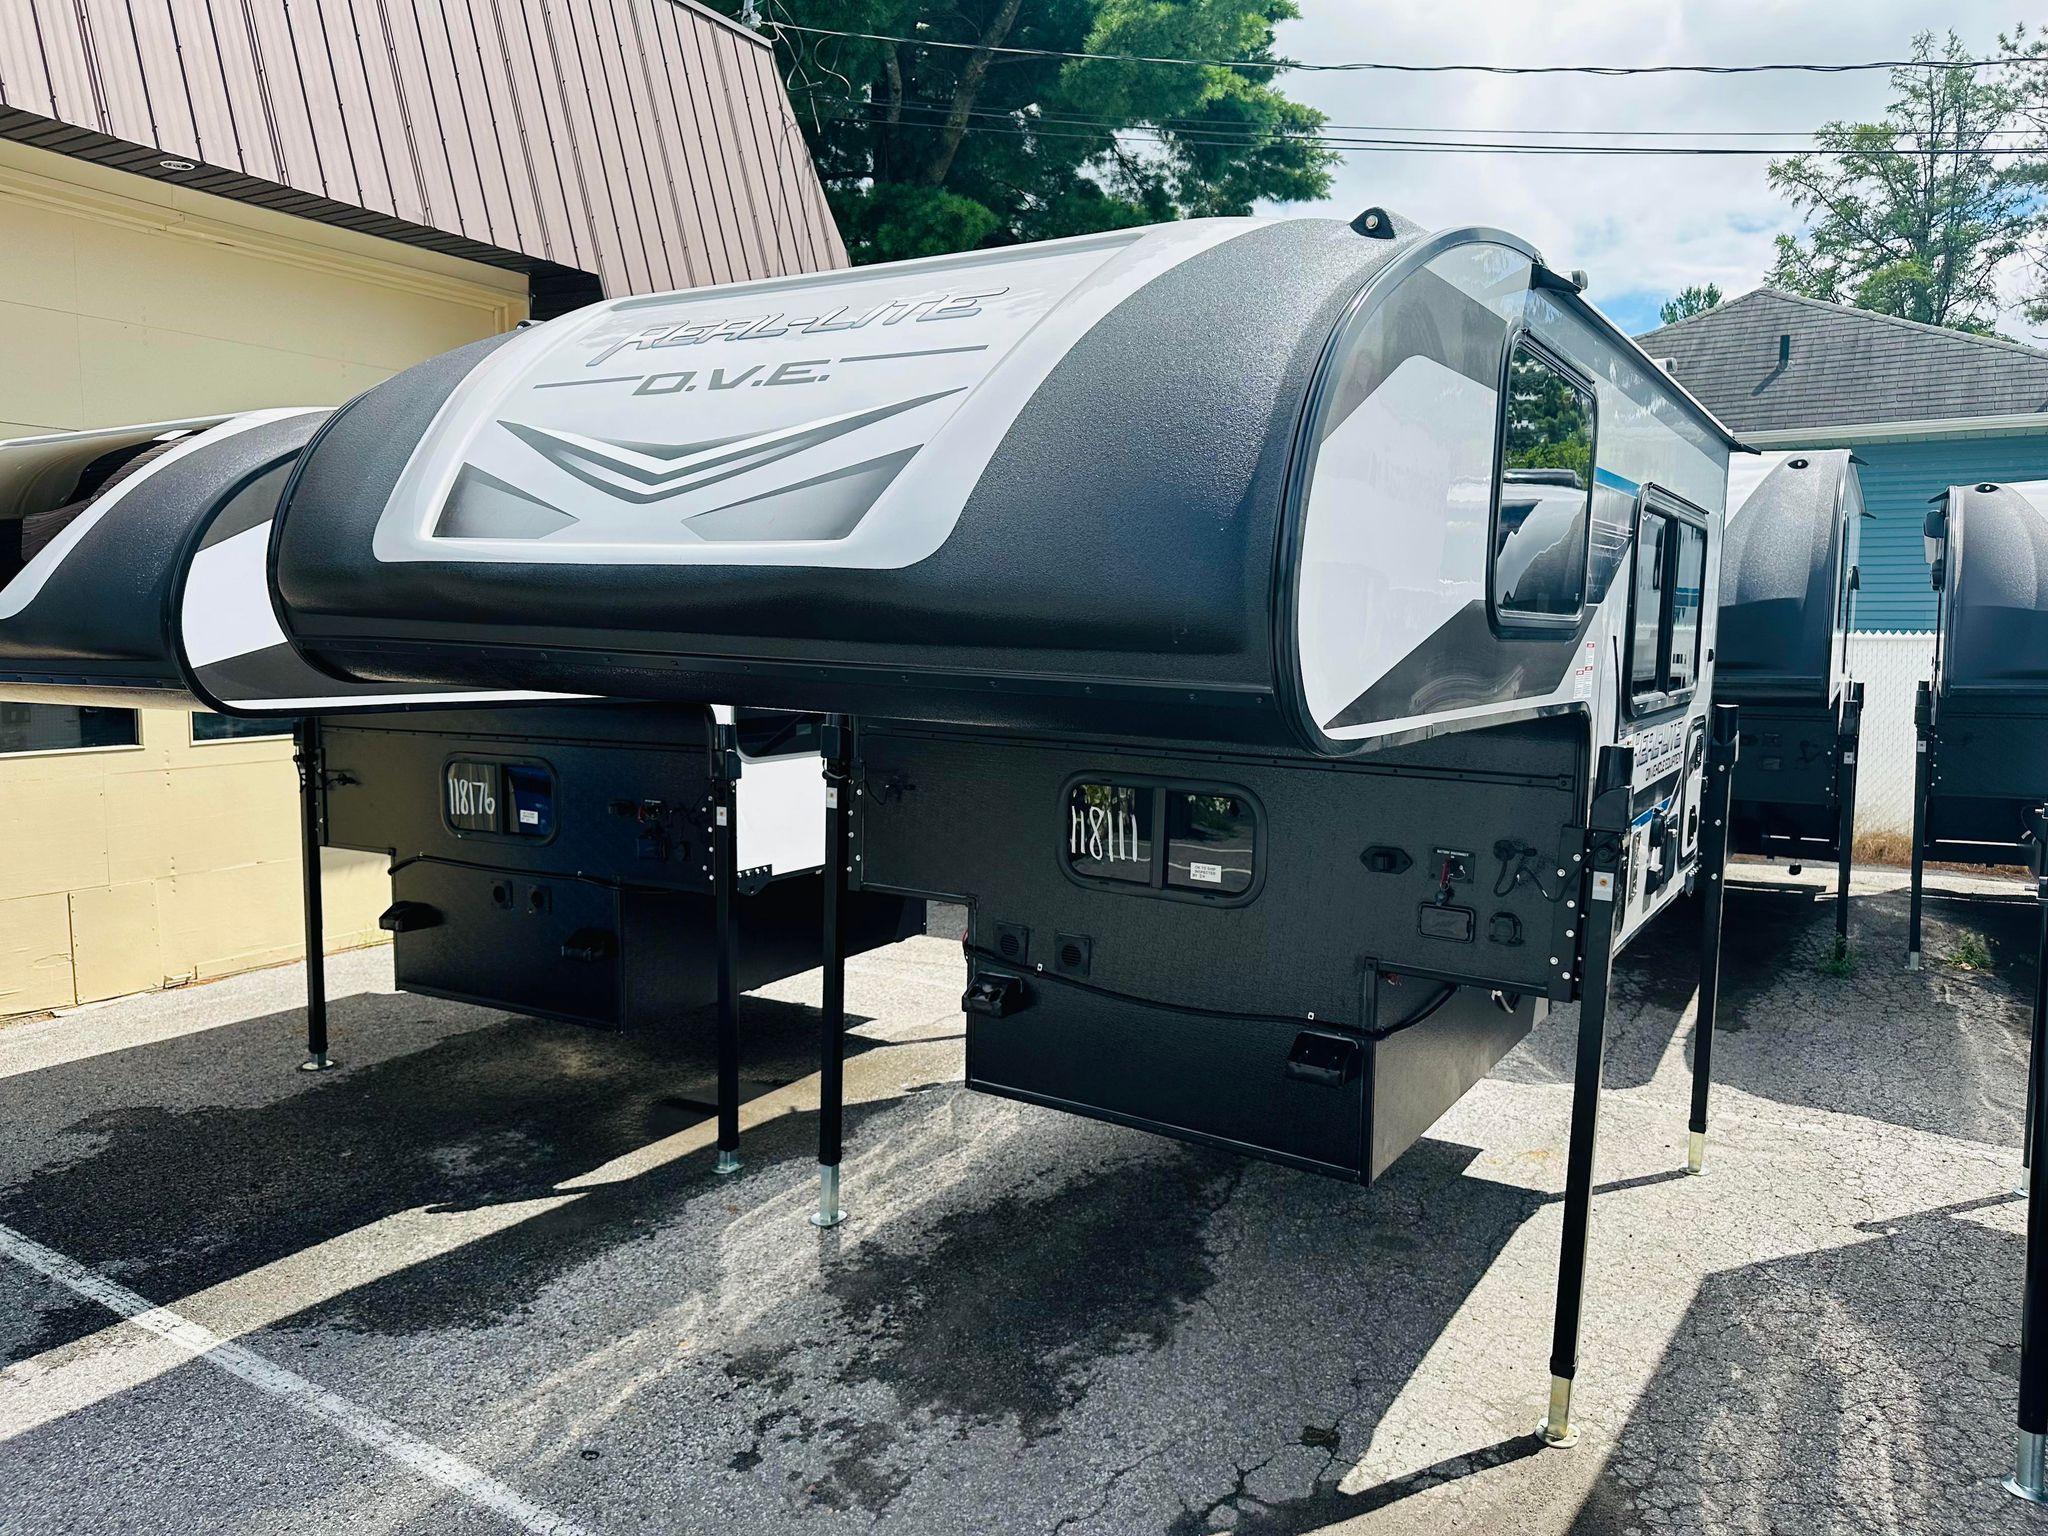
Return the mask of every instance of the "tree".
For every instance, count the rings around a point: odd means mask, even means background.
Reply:
[[[1880,123],[1828,123],[1817,133],[1816,151],[1771,163],[1768,178],[1808,219],[1803,235],[1779,235],[1771,283],[1788,291],[1959,330],[1990,333],[1999,308],[1996,270],[2041,233],[2040,192],[2026,167],[1992,151],[2020,124],[2026,96],[2013,71],[1987,76],[1971,69],[1931,67],[1972,57],[1953,32],[1938,46],[1931,32],[1913,39],[1915,65],[1892,71],[1893,99]]]
[[[1687,286],[1660,307],[1661,324],[1670,325],[1716,307],[1724,300],[1723,292],[1717,284],[1710,282],[1704,285],[1693,284]]]
[[[778,61],[849,250],[859,263],[1084,233],[1187,216],[1249,214],[1257,201],[1303,201],[1325,196],[1335,155],[1313,138],[1325,118],[1274,90],[1273,28],[1297,13],[1290,0],[769,0],[772,21],[968,45],[956,48],[777,32]],[[1260,67],[1245,69],[1051,58],[1004,50],[1256,60]]]

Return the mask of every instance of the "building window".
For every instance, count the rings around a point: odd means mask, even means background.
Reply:
[[[134,709],[0,702],[0,755],[74,751],[140,745],[139,716]]]
[[[1681,703],[1692,694],[1699,673],[1707,535],[1701,524],[1646,497],[1640,511],[1635,545],[1628,649],[1629,699],[1636,714],[1652,712]]]
[[[1491,584],[1495,612],[1502,620],[1575,625],[1585,597],[1595,436],[1595,400],[1591,392],[1523,339],[1511,351],[1503,408],[1501,471],[1494,511]]]
[[[294,720],[282,717],[233,717],[207,712],[194,712],[191,717],[192,742],[199,744],[241,739],[289,736],[293,732]]]

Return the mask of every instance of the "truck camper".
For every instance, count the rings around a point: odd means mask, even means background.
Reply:
[[[1741,706],[1743,746],[1733,788],[1732,852],[1785,858],[1795,867],[1807,860],[1829,859],[1837,869],[1837,944],[1845,948],[1863,688],[1847,675],[1864,508],[1854,455],[1839,449],[1738,459],[1731,463],[1727,535],[1723,559],[1714,698]]]
[[[0,693],[49,704],[197,706],[234,715],[297,716],[309,988],[308,1067],[331,1066],[321,954],[320,848],[378,851],[391,858],[393,899],[381,922],[393,935],[400,988],[594,1024],[658,1026],[682,1010],[721,1000],[723,1148],[737,1144],[737,991],[815,967],[824,799],[815,717],[684,704],[577,702],[543,692],[455,690],[347,682],[303,661],[286,641],[270,596],[266,556],[280,489],[325,410],[277,410],[0,442]],[[872,894],[851,907],[851,943],[865,949],[921,928],[919,904]]]
[[[1615,953],[1694,885],[1706,909],[1690,1162],[1703,1150],[1728,799],[1737,748],[1732,709],[1709,712],[1728,433],[1521,240],[1487,228],[1427,232],[1376,208],[1348,222],[1214,219],[690,293],[616,300],[416,367],[337,410],[293,470],[270,550],[279,611],[296,652],[330,674],[397,686],[549,689],[695,702],[731,696],[829,715],[820,1225],[840,1219],[844,902],[874,891],[965,901],[970,1086],[1369,1183],[1559,1002],[1581,1007],[1548,1437],[1568,1441],[1609,979]]]

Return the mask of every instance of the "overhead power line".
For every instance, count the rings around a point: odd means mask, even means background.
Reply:
[[[1348,134],[1327,129],[1311,133],[1178,119],[1167,123],[1131,122],[1085,115],[1034,114],[1027,121],[1010,112],[969,110],[966,131],[1059,139],[1097,139],[1103,135],[1140,134],[1194,144],[1236,146],[1298,141],[1345,152],[1634,156],[1784,157],[1801,154],[1839,155],[1846,152],[1805,143],[1772,145],[1686,144],[1629,144],[1593,137],[1574,142],[1526,142],[1518,138],[1483,140],[1388,135],[1482,132],[1518,134],[1523,130],[1430,130],[1393,128]],[[1922,158],[1964,154],[1996,157],[2048,155],[2048,141],[2026,144],[2003,144],[1972,147],[1892,145],[1891,153]],[[791,92],[795,98],[862,107],[874,113],[886,110],[887,104],[841,93],[812,90]],[[898,102],[902,110],[942,117],[953,109],[943,103]],[[898,127],[922,130],[944,129],[943,120],[899,120]],[[1603,130],[1572,130],[1599,135]]]
[[[2021,54],[1962,60],[1889,59],[1844,62],[1772,61],[1743,64],[1684,63],[1636,65],[1517,65],[1461,62],[1424,63],[1377,60],[1322,62],[1278,58],[1239,59],[1103,53],[982,44],[809,26],[778,20],[767,24],[776,31],[842,39],[988,53],[1013,57],[1193,67],[1312,72],[1474,73],[1516,76],[1575,75],[1606,77],[1677,74],[1736,75],[1763,73],[1837,74],[1912,68],[1949,71],[1985,69],[2037,61]]]

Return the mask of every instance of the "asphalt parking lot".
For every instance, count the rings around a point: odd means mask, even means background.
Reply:
[[[393,994],[384,951],[331,961],[338,1072],[296,1073],[300,972],[286,968],[0,1028],[0,1531],[1163,1533],[2028,1531],[2048,1521],[1997,1489],[2011,1450],[2023,1220],[2015,1184],[2034,913],[2019,886],[1937,877],[1978,896],[1930,902],[1927,971],[1903,971],[1904,894],[1889,871],[1858,878],[1854,969],[1830,974],[1831,903],[1821,883],[1748,866],[1730,897],[1720,1080],[1706,1177],[1683,1176],[1695,926],[1670,917],[1624,959],[1609,1059],[1575,1450],[1539,1449],[1575,1012],[1556,1014],[1370,1192],[964,1091],[957,950],[941,938],[915,939],[853,965],[846,1226],[814,1231],[814,976],[749,999],[744,1171],[713,1176],[709,1019],[686,1019],[669,1038],[608,1035]]]

